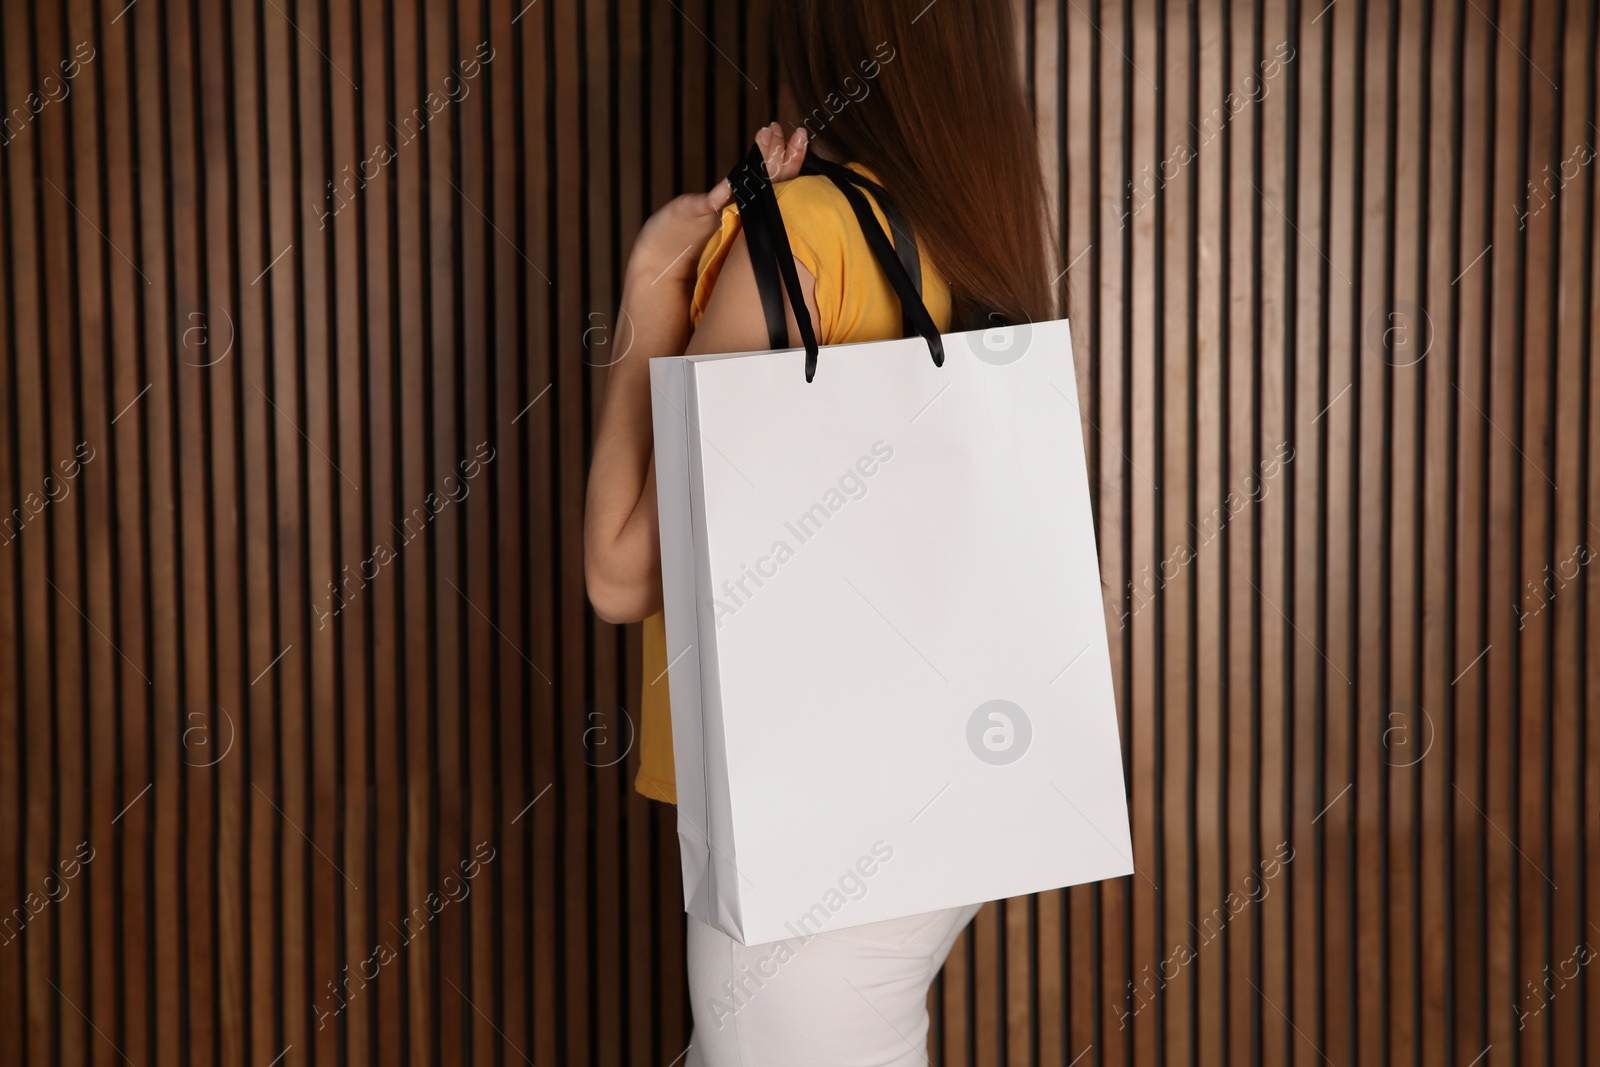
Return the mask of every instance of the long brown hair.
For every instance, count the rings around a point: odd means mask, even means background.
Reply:
[[[1009,323],[1051,319],[1054,307],[1039,148],[1018,65],[1012,5],[1001,0],[787,0],[775,0],[774,20],[782,74],[802,114],[782,117],[787,124],[804,125],[828,156],[869,167],[902,207],[926,253],[952,288],[956,329],[978,328],[996,314]]]

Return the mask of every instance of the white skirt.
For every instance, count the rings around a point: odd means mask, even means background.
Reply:
[[[982,905],[967,906],[746,947],[697,918],[688,917],[687,956],[694,1025],[686,1067],[905,1067],[925,1064],[929,1023],[927,993],[953,944]]]

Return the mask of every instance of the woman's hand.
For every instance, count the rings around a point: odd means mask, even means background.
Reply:
[[[631,278],[652,286],[662,282],[673,282],[679,285],[693,284],[698,264],[697,250],[703,247],[718,227],[721,212],[733,197],[729,181],[725,178],[707,193],[682,195],[665,204],[642,227],[630,256],[627,272]],[[757,132],[755,140],[762,150],[769,176],[775,182],[790,180],[798,175],[808,147],[806,130],[802,125],[786,142],[777,121]]]

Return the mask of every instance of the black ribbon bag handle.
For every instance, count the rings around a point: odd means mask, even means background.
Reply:
[[[814,380],[818,355],[818,344],[776,197],[760,148],[753,145],[746,158],[729,173],[729,181],[739,208],[772,349],[789,348],[783,295],[786,291],[806,353],[806,382]],[[869,246],[901,303],[903,336],[921,335],[927,343],[935,366],[943,366],[942,338],[921,298],[920,262],[912,228],[885,189],[866,177],[837,164],[808,157],[801,173],[827,176],[848,200]],[[873,193],[896,239],[892,242],[879,224],[863,190]]]

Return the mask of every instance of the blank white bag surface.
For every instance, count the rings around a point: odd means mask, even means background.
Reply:
[[[795,923],[809,914],[828,930],[1131,873],[1132,849],[1068,326],[1057,322],[945,337],[946,365],[935,368],[918,338],[825,348],[809,385],[799,351],[652,361],[674,735],[688,909],[748,945],[796,935]],[[1020,758],[1000,765],[981,759],[968,726],[979,706],[998,698],[1019,706],[1032,731]]]

